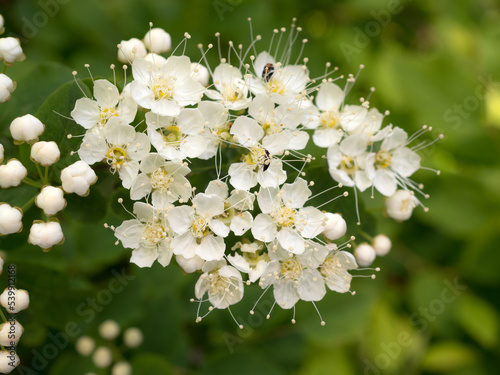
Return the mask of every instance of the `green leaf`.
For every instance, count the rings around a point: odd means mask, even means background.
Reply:
[[[469,335],[470,335],[480,344],[486,348],[492,349],[499,343],[499,320],[498,313],[491,304],[479,297],[471,294],[465,294],[457,300],[457,308],[455,312],[455,317],[457,321]]]
[[[477,357],[476,352],[468,346],[459,342],[455,342],[440,342],[430,347],[423,361],[423,368],[426,370],[438,372],[443,372],[469,365],[477,361]]]
[[[312,347],[306,356],[301,369],[298,375],[323,375],[327,374],[344,375],[350,375],[354,374],[354,368],[352,364],[349,360],[347,351],[342,347],[335,347],[330,349],[322,348]]]

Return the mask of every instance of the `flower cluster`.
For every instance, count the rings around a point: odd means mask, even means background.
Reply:
[[[39,137],[44,133],[45,126],[39,119],[32,115],[28,114],[13,120],[9,129],[15,145],[26,143],[31,146],[30,158],[37,172],[34,178],[30,177],[27,168],[18,160],[13,158],[4,163],[4,147],[0,143],[0,187],[4,189],[16,187],[23,183],[41,189],[34,199],[34,204],[42,210],[47,220],[35,220],[31,225],[28,242],[41,248],[45,251],[49,251],[52,246],[63,243],[64,237],[60,224],[55,215],[66,207],[65,194],[75,193],[81,196],[87,195],[90,187],[97,179],[94,171],[84,161],[78,161],[63,169],[60,175],[61,186],[52,186],[51,181],[52,174],[49,169],[59,161],[61,155],[57,143],[53,141],[39,141]],[[33,201],[29,201],[22,208],[14,207],[5,202],[0,202],[0,236],[21,232],[23,227],[22,221],[23,211],[31,206]]]
[[[75,345],[76,350],[81,356],[86,357],[91,356],[92,362],[98,370],[96,372],[101,373],[102,369],[111,369],[110,375],[132,375],[132,365],[122,358],[123,352],[122,346],[118,347],[115,342],[118,338],[121,332],[120,326],[114,320],[105,320],[99,327],[98,331],[100,336],[97,341],[88,336],[83,336],[78,339]],[[143,338],[142,332],[138,328],[132,327],[124,330],[122,339],[124,346],[129,349],[134,349],[141,345]],[[93,371],[85,375],[96,375]]]
[[[9,285],[0,295],[0,304],[10,315],[8,320],[0,309],[0,314],[2,318],[3,322],[0,326],[0,344],[3,348],[0,351],[0,373],[7,374],[16,368],[21,363],[15,349],[24,331],[23,327],[17,320],[16,314],[21,311],[26,310],[29,306],[29,293],[23,289],[17,289],[9,281]],[[15,266],[9,265],[8,270],[9,276],[9,280],[15,279]],[[2,273],[4,265],[4,259],[0,256],[0,274]]]
[[[4,66],[4,72],[7,67],[12,65],[16,62],[24,62],[25,56],[21,47],[19,39],[11,37],[5,37],[0,39],[0,61],[2,61]],[[9,100],[16,87],[16,82],[6,75],[3,72],[0,76],[0,103],[5,103]],[[5,29],[4,26],[4,19],[0,13],[0,35],[4,33]]]
[[[293,308],[298,300],[320,301],[328,289],[341,293],[350,291],[351,272],[361,266],[369,266],[377,255],[385,255],[392,245],[385,235],[355,246],[354,256],[348,251],[354,238],[335,244],[348,231],[342,215],[319,210],[323,205],[348,193],[343,193],[319,206],[309,204],[312,199],[335,188],[354,187],[354,192],[375,189],[387,198],[387,214],[399,220],[406,220],[419,201],[413,192],[422,193],[410,176],[421,168],[418,151],[426,142],[411,147],[410,143],[430,128],[425,127],[410,138],[400,127],[382,126],[384,116],[364,98],[359,105],[346,104],[346,97],[356,78],[349,74],[343,89],[336,82],[344,77],[331,78],[336,69],[327,68],[323,77],[311,78],[307,66],[308,58],[292,60],[292,47],[301,29],[293,25],[289,35],[285,37],[285,30],[276,30],[268,50],[257,53],[255,45],[262,37],[256,36],[247,51],[231,42],[228,59],[219,56],[219,64],[212,70],[206,56],[208,51],[200,47],[205,67],[182,54],[160,55],[170,49],[170,35],[161,29],[151,29],[143,40],[133,39],[118,44],[120,61],[131,63],[133,80],[120,90],[116,84],[102,79],[94,81],[93,98],[79,98],[70,116],[86,130],[78,154],[88,165],[105,161],[134,199],[133,217],[112,230],[124,247],[132,249],[131,261],[141,267],[150,267],[156,261],[165,267],[174,259],[186,273],[201,272],[194,294],[201,303],[207,293],[211,308],[225,309],[243,299],[245,284],[257,283],[266,290],[272,286],[275,301],[284,309]],[[323,179],[319,184],[307,179],[306,166],[317,159],[310,150],[327,159],[330,175],[338,184]],[[191,176],[206,174],[204,186],[194,186]],[[284,45],[273,47],[274,38],[288,40]],[[188,42],[190,35],[186,33],[179,47]],[[314,185],[323,190],[313,196]],[[211,161],[214,168],[200,169]],[[208,85],[208,74],[213,82]]]

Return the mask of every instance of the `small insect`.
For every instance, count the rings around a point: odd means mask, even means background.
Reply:
[[[264,149],[265,153],[265,155],[264,159],[262,163],[263,167],[263,171],[265,171],[269,168],[272,158],[268,150]]]
[[[274,73],[274,65],[271,63],[267,63],[264,68],[262,74],[262,78],[267,82],[269,82],[271,79]]]

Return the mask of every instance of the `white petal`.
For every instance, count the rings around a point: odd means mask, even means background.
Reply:
[[[303,237],[295,230],[288,228],[283,228],[277,233],[276,237],[281,246],[286,250],[292,253],[298,254],[302,254],[305,249],[305,245]]]
[[[151,267],[155,260],[157,259],[158,255],[156,246],[149,247],[141,246],[136,249],[132,251],[132,255],[130,261],[132,263],[134,263],[140,267]]]
[[[222,200],[218,196],[205,194],[203,193],[198,193],[193,199],[193,204],[197,213],[201,215],[211,217],[219,215],[223,213],[224,209],[224,204]]]
[[[260,167],[257,174],[257,181],[262,188],[273,187],[273,188],[277,187],[286,181],[287,173],[283,170],[281,161],[273,158],[265,172],[263,167]]]
[[[245,147],[251,147],[255,145],[264,135],[264,131],[260,125],[254,120],[248,117],[244,116],[239,116],[234,122],[231,128],[230,133],[235,136],[239,144]]]
[[[257,173],[255,173],[252,166],[245,163],[232,163],[229,168],[228,173],[230,177],[230,183],[234,188],[247,191],[253,187],[257,184]]]
[[[297,290],[299,295],[302,300],[309,301],[318,301],[322,299],[326,293],[325,285],[322,277],[318,270],[314,269],[305,269],[302,273],[301,278],[297,286]]]
[[[397,181],[394,172],[386,169],[378,169],[375,174],[375,179],[374,177],[373,183],[374,187],[382,194],[386,196],[392,196],[396,192],[397,186]]]
[[[225,243],[222,237],[216,237],[212,235],[206,235],[202,240],[200,245],[196,249],[196,255],[205,260],[210,261],[215,260],[219,260],[223,258],[225,250]]]
[[[94,81],[94,96],[98,103],[101,108],[115,108],[118,103],[119,99],[119,92],[116,86],[104,79]]]
[[[142,202],[135,202],[133,208],[133,212],[136,217],[141,221],[146,222],[150,221],[153,217],[155,212],[155,208],[149,204]]]
[[[198,247],[195,237],[193,236],[191,232],[187,232],[179,236],[174,237],[171,242],[171,249],[175,255],[181,255],[186,258],[189,259],[195,256],[196,251]]]
[[[173,254],[171,249],[170,248],[170,243],[164,240],[158,246],[157,253],[158,251],[158,257],[157,259],[160,264],[164,267],[165,267],[170,264],[171,259]]]
[[[81,98],[76,101],[74,110],[71,113],[72,118],[74,119],[76,123],[80,125],[86,129],[89,129],[98,124],[100,120],[99,114],[100,112],[98,104],[94,101],[88,98]]]
[[[172,209],[168,211],[168,215],[167,218],[171,228],[174,232],[178,234],[182,234],[188,231],[192,227],[193,221],[194,210],[191,206],[182,205],[184,206],[179,206]]]
[[[218,196],[220,199],[225,200],[228,196],[228,187],[226,183],[220,180],[214,180],[209,183],[209,184],[205,191],[206,194]]]
[[[265,242],[269,242],[273,240],[276,236],[277,232],[277,228],[274,222],[269,215],[264,214],[260,214],[253,220],[252,228],[251,232],[255,239],[261,241]]]
[[[338,111],[344,100],[345,95],[343,91],[340,87],[333,83],[328,82],[321,85],[316,98],[316,103],[319,109],[326,111]]]
[[[123,222],[120,226],[116,228],[115,232],[115,236],[121,241],[123,246],[127,248],[138,248],[142,234],[143,228],[144,230],[144,225],[138,220],[132,219],[134,220],[128,220]]]
[[[283,202],[289,203],[291,208],[301,208],[305,203],[312,193],[308,186],[308,182],[301,178],[298,178],[294,183],[290,184],[284,184],[282,188],[283,193],[282,198]]]
[[[230,230],[228,226],[224,224],[221,220],[215,219],[210,221],[209,226],[212,231],[218,236],[225,237],[228,235]]]
[[[320,234],[323,230],[327,219],[325,215],[318,209],[314,207],[306,207],[299,210],[299,213],[296,219],[296,224],[301,235],[305,238],[312,238]],[[297,226],[297,222],[299,222],[301,226]]]
[[[258,196],[257,194],[257,199],[259,207],[263,213],[271,213],[277,210],[280,206],[280,197],[278,197],[279,189],[277,188],[260,188]]]
[[[408,136],[406,132],[402,129],[398,127],[396,127],[392,129],[392,130],[387,136],[382,143],[381,148],[383,150],[389,151],[398,147],[403,146],[406,142],[408,138]]]
[[[293,307],[300,298],[294,281],[287,279],[280,279],[274,283],[274,288],[273,292],[276,302],[284,309],[289,309]]]
[[[353,157],[360,155],[366,151],[368,143],[368,138],[363,133],[359,133],[346,137],[340,144],[340,151],[348,156]]]
[[[404,147],[395,150],[392,156],[391,168],[403,177],[409,177],[420,168],[420,164],[421,160],[420,156],[415,152],[408,148]]]
[[[231,221],[230,227],[231,231],[233,231],[235,235],[239,236],[243,235],[246,231],[252,227],[253,219],[252,215],[249,212],[245,211],[234,216]]]

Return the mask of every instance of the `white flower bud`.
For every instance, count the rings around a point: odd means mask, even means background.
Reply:
[[[16,83],[6,75],[4,74],[0,74],[0,103],[4,103],[8,101],[11,97],[11,93],[15,90],[16,86]]]
[[[3,271],[4,261],[3,257],[1,255],[0,258],[0,275],[1,275]]]
[[[118,60],[123,63],[132,63],[135,58],[143,58],[147,55],[147,51],[142,41],[136,38],[132,38],[127,41],[121,41],[120,46],[118,50]]]
[[[31,227],[28,242],[32,244],[40,247],[47,252],[53,245],[60,244],[64,241],[64,236],[59,222],[54,221],[46,222],[37,222],[35,221]]]
[[[27,169],[23,166],[21,162],[16,159],[11,159],[4,165],[0,165],[0,188],[7,188],[17,186],[19,186],[24,178],[27,176]]]
[[[373,246],[375,250],[377,256],[384,256],[391,250],[392,244],[392,243],[388,236],[384,235],[385,234],[381,234],[376,236],[375,236],[373,240]]]
[[[0,353],[0,373],[4,374],[8,374],[15,368],[19,365],[20,361],[19,357],[18,356],[15,352],[11,354],[11,350],[1,350]]]
[[[157,69],[161,69],[162,66],[166,63],[167,59],[164,57],[160,55],[153,53],[148,53],[144,59],[154,64]]]
[[[77,341],[75,345],[75,348],[78,353],[83,356],[88,356],[92,353],[95,348],[95,341],[91,338],[87,336],[81,336]]]
[[[23,326],[16,320],[12,321],[10,320],[0,325],[0,345],[4,346],[17,346],[22,334],[23,334],[24,330]]]
[[[99,327],[99,333],[101,337],[107,340],[113,340],[118,336],[120,332],[120,328],[118,324],[115,321],[111,320],[105,320]]]
[[[19,39],[11,37],[0,38],[0,60],[4,60],[5,65],[12,65],[15,61],[19,62],[24,61],[25,57],[21,47]]]
[[[139,329],[135,327],[131,327],[124,331],[123,339],[126,346],[130,348],[135,348],[139,346],[140,346],[143,341],[143,335],[140,329]]]
[[[158,54],[162,53],[167,52],[171,49],[171,35],[164,30],[160,28],[154,28],[147,32],[144,38],[144,44],[147,49],[152,52]]]
[[[4,25],[4,19],[2,15],[0,13],[0,34],[3,34],[5,30]]]
[[[96,349],[92,357],[93,362],[97,367],[102,368],[106,368],[110,366],[112,362],[112,354],[110,349],[106,347],[101,346]]]
[[[206,262],[197,255],[193,257],[188,259],[181,255],[176,255],[176,260],[179,266],[187,273],[191,273],[202,269],[202,268],[205,263]]]
[[[2,163],[4,159],[4,147],[0,142],[0,163]]]
[[[399,221],[407,220],[411,217],[413,210],[415,206],[415,199],[414,195],[410,192],[406,190],[398,190],[390,197],[386,198],[385,203],[386,211],[389,216]]]
[[[330,240],[335,240],[345,235],[347,228],[346,222],[345,221],[340,214],[326,213],[325,215],[328,219],[325,226],[323,230],[323,235]]]
[[[60,151],[57,145],[54,141],[44,142],[46,141],[40,141],[32,145],[31,152],[30,156],[33,161],[45,167],[50,166],[54,164],[59,160],[60,156]]]
[[[29,294],[26,290],[22,289],[17,289],[13,287],[9,287],[4,290],[0,296],[0,303],[4,308],[4,309],[10,313],[17,313],[28,308],[30,300],[29,298]]]
[[[90,185],[94,184],[97,180],[97,176],[91,167],[86,163],[82,161],[78,161],[65,168],[61,171],[61,175],[62,187],[65,192],[70,193],[76,193],[77,195],[84,196],[88,194],[89,189]]]
[[[206,87],[208,86],[210,75],[208,69],[204,66],[198,63],[191,63],[191,70],[190,74],[191,78]]]
[[[57,187],[49,186],[44,186],[38,196],[35,199],[35,203],[38,207],[42,209],[46,215],[53,215],[62,210],[66,205],[66,201],[64,198],[64,193],[62,189]]]
[[[16,207],[13,207],[6,203],[0,203],[0,236],[6,235],[14,233],[20,232],[22,228],[22,217],[23,215],[22,210]]]
[[[10,126],[10,131],[12,136],[14,140],[21,143],[26,142],[36,142],[38,138],[44,131],[44,126],[42,122],[38,119],[30,114],[28,114],[17,118],[13,120]]]
[[[354,255],[356,259],[357,264],[362,267],[366,267],[372,264],[376,257],[376,253],[374,248],[370,245],[366,243],[362,243],[358,245],[354,251]]]
[[[131,365],[128,362],[123,361],[116,363],[112,368],[111,375],[131,375],[132,373],[132,369]]]

